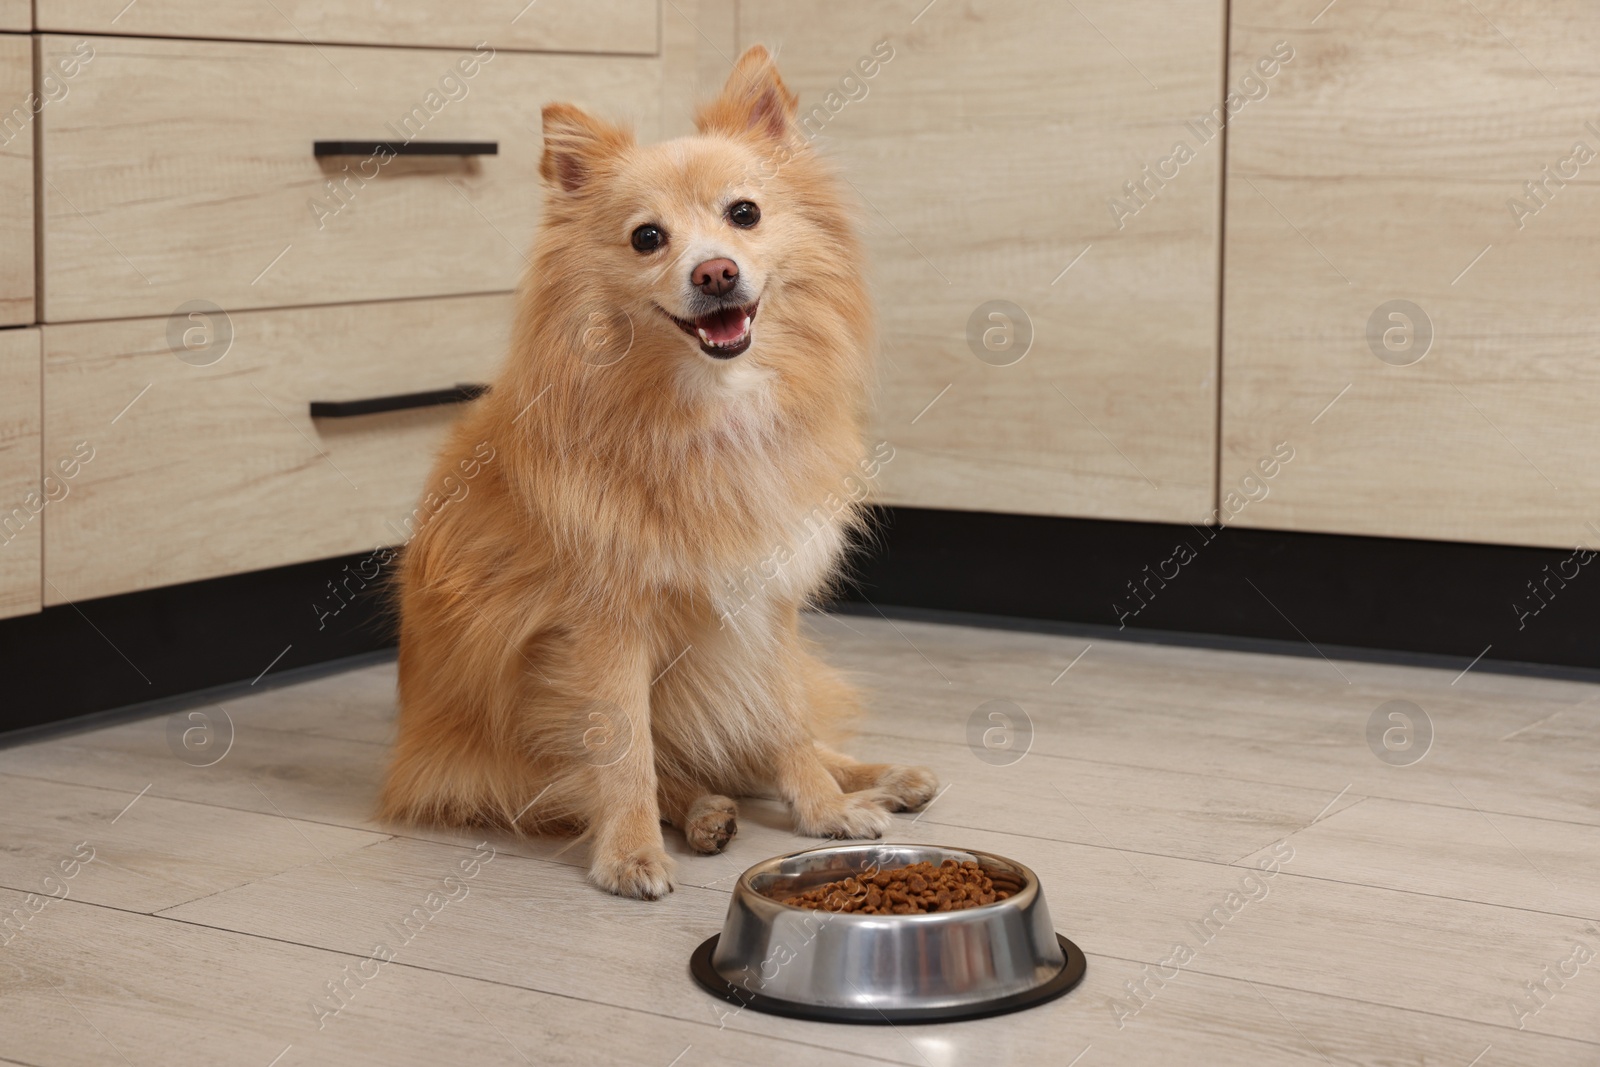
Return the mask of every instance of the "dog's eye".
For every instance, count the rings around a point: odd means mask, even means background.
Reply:
[[[667,240],[666,232],[654,224],[644,224],[634,230],[631,236],[632,247],[639,253],[646,254],[653,252],[663,246]]]
[[[728,218],[733,224],[742,228],[751,228],[759,222],[761,215],[759,207],[751,201],[738,201],[728,209]]]

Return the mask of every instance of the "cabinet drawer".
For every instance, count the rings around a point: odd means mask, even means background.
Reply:
[[[34,278],[34,124],[37,120],[41,97],[34,94],[32,38],[22,35],[0,34],[0,101],[4,102],[0,118],[0,326],[32,323],[35,319]],[[7,10],[0,0],[0,17]]]
[[[454,0],[227,0],[142,0],[129,6],[125,0],[38,0],[38,27],[43,30],[125,34],[158,37],[194,37],[332,43],[470,47],[485,40],[496,48],[582,52],[649,53],[657,51],[657,0],[500,0],[489,3],[461,3]],[[0,13],[9,5],[19,0],[0,0]],[[25,0],[20,8],[27,28]]]
[[[231,311],[255,308],[511,290],[524,265],[538,213],[539,108],[545,102],[565,98],[619,119],[634,118],[645,136],[654,136],[661,94],[657,59],[639,58],[92,38],[93,59],[73,82],[71,95],[43,112],[44,321],[51,322],[167,315],[185,301],[204,298]],[[495,155],[314,157],[315,141],[406,141],[495,142]],[[72,53],[78,39],[46,36],[42,59]]]
[[[38,329],[0,331],[0,619],[40,610],[42,511],[49,505],[41,483],[40,421],[40,339]],[[55,482],[50,483],[51,497],[60,492]]]
[[[324,558],[402,542],[436,448],[461,409],[452,405],[333,419],[309,417],[310,401],[358,399],[419,392],[487,380],[507,350],[512,298],[508,294],[228,314],[199,312],[164,318],[44,327],[46,456],[67,455],[83,440],[94,450],[64,500],[49,506],[46,603],[56,603]]]

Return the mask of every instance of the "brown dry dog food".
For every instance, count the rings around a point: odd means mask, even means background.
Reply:
[[[926,913],[960,910],[993,903],[1008,898],[1019,887],[1013,878],[984,869],[976,862],[947,859],[938,867],[925,861],[897,868],[869,872],[821,885],[802,893],[780,898],[783,904],[808,909],[880,915]]]

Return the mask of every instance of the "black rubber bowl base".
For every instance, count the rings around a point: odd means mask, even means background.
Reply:
[[[951,1007],[886,1009],[831,1006],[783,1000],[736,986],[717,973],[712,966],[712,957],[720,935],[714,935],[697,947],[690,960],[690,973],[705,990],[724,1000],[759,1012],[814,1021],[872,1025],[945,1022],[982,1018],[1023,1010],[1058,998],[1076,986],[1085,976],[1087,959],[1074,943],[1058,934],[1057,939],[1066,957],[1062,970],[1048,982],[1033,989],[984,1002]]]

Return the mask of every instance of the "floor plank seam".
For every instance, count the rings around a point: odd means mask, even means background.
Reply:
[[[1317,792],[1309,787],[1293,783],[1183,770],[1147,765],[1038,752],[1033,754],[1045,759],[1085,763],[1122,769],[1192,777],[1292,790]],[[1433,800],[1412,798],[1365,790],[1360,795],[1364,798],[1464,812],[1478,810],[1486,814],[1596,829],[1600,829],[1600,823],[1507,811],[1497,808],[1474,808]],[[116,792],[124,790],[94,783],[62,779],[14,770],[0,771],[0,777],[17,777]],[[966,747],[964,743],[863,731],[856,736],[941,745],[956,750]],[[257,810],[152,792],[151,796],[180,802],[248,812]],[[332,822],[295,816],[298,821],[372,832],[386,832],[346,822]],[[289,734],[294,731],[277,730],[278,733]],[[50,740],[37,744],[51,744]]]
[[[1288,840],[1305,832],[1315,826],[1357,807],[1370,797],[1364,794],[1356,796],[1352,803],[1331,813],[1324,811],[1304,825],[1281,837],[1276,840]],[[1244,854],[1228,865],[1237,866],[1261,849],[1256,849]],[[1335,800],[1341,799],[1348,794],[1343,792]]]
[[[1266,981],[1251,979],[1186,966],[1182,967],[1183,973],[1197,974],[1233,983],[1254,984],[1266,988],[1363,1005],[1370,1007],[1419,1015],[1522,1033],[1533,1033],[1544,1038],[1571,1042],[1585,1046],[1600,1047],[1600,1039],[1595,1040],[1539,1030],[1521,1030],[1508,1024],[1489,1022],[1481,1019],[1395,1004],[1320,990],[1313,990]],[[1085,957],[1120,961],[1147,967],[1160,967],[1159,963],[1138,959],[1085,951]]]
[[[1036,618],[889,605],[890,616],[878,611],[883,619],[912,627],[937,628],[954,637],[949,631],[973,630],[1016,637],[1019,642],[1029,637],[1062,643],[1087,642],[1130,651],[1157,649],[1178,656],[1197,653],[1259,661],[1309,660],[1318,655],[1323,662],[1339,662],[1346,666],[1457,678],[1468,657],[1329,644],[1308,652],[1301,641],[1188,631],[1113,628],[1110,623],[1066,622]],[[1491,678],[1527,679],[1558,684],[1591,685],[1600,677],[1600,668],[1492,659],[1482,670]],[[838,601],[825,613],[876,622],[856,601]],[[1333,649],[1331,660],[1324,649]]]
[[[145,913],[157,917],[167,917],[163,913],[178,908],[194,904],[221,894],[243,889],[279,878],[285,875],[324,863],[332,863],[328,857],[319,855],[317,858],[293,865],[252,880],[214,890],[194,898],[167,905],[156,911]],[[378,840],[370,841],[338,853],[342,858],[391,840],[393,837],[383,837]]]
[[[1600,918],[1477,900],[1397,887],[1350,881],[1284,869],[1280,874],[1295,878],[1339,884],[1377,891],[1453,901],[1465,904],[1600,923]],[[1250,870],[1233,863],[1187,856],[1169,855],[1087,842],[1069,841],[1012,831],[998,831],[985,827],[975,827],[938,821],[935,825],[948,825],[956,828],[1070,845],[1132,855],[1235,869]]]
[[[334,821],[298,814],[289,816],[293,821],[307,825],[354,831],[380,835],[395,839],[468,848],[473,846],[434,838],[417,836],[385,828],[376,823],[361,824],[349,821]],[[224,811],[273,817],[282,817],[273,812],[252,808],[169,795],[153,790],[145,795],[153,798],[172,801]],[[0,771],[0,778],[12,777],[60,785],[125,794],[129,791],[124,788],[11,771]]]
[[[618,1010],[660,1018],[695,1026],[723,1028],[715,1024],[630,1005],[578,996],[571,993],[408,962],[395,958],[385,965],[417,972],[434,974]],[[103,909],[132,917],[151,919],[243,938],[284,945],[357,961],[368,958],[344,950],[286,938],[229,928],[177,917],[148,913],[85,900],[71,900],[62,902]],[[735,1032],[767,1040],[814,1048],[826,1052],[846,1051],[864,1059],[899,1065],[907,1062],[862,1053],[852,1049],[813,1043],[741,1029]],[[726,1003],[707,995],[708,1013],[720,1010]],[[683,969],[687,973],[687,955]]]
[[[308,825],[380,835],[386,840],[440,845],[471,850],[475,845],[464,841],[452,841],[434,837],[419,836],[396,830],[375,828],[381,824],[363,824],[342,821],[336,822],[296,814],[288,817],[296,822]],[[153,790],[145,796],[224,811],[268,817],[282,817],[259,809],[171,796]],[[0,771],[0,778],[13,777],[72,787],[124,794],[128,791],[119,787],[72,781],[11,771]],[[587,863],[579,859],[565,860],[556,856],[540,857],[504,848],[505,854],[520,858],[554,863],[565,868],[585,868]],[[515,836],[506,844],[542,840],[553,842],[560,840],[570,842],[571,838]],[[686,851],[677,858],[691,860],[714,858]],[[496,831],[494,835],[497,845],[505,831]],[[373,841],[357,847],[364,848],[382,841]],[[815,839],[817,848],[826,842],[822,839]]]
[[[1089,841],[1075,841],[1013,831],[998,831],[988,827],[975,827],[962,824],[930,819],[929,824],[1017,837],[1032,840],[1045,841],[1119,853],[1234,868],[1239,870],[1237,861],[1229,862],[1214,859],[1117,847]],[[1391,892],[1489,907],[1502,908],[1506,910],[1576,919],[1593,922],[1600,921],[1596,916],[1581,915],[1501,904],[1401,888],[1364,883],[1286,871],[1282,873],[1296,877],[1347,885],[1387,892]],[[56,784],[121,793],[127,791],[119,788],[74,782],[41,776],[20,774],[8,771],[0,773],[0,777],[9,776],[49,782]],[[389,832],[385,839],[439,845],[468,850],[474,846],[461,842],[446,841],[433,838],[412,836],[403,833]],[[271,815],[252,808],[244,808],[185,799],[153,792],[148,795],[162,799],[173,800],[201,807],[209,807],[248,814]],[[348,822],[331,822],[297,816],[291,816],[295,821],[318,826],[380,834],[387,831],[376,830],[369,826],[356,825]],[[564,867],[583,867],[582,863],[575,861],[568,862],[549,857],[537,857],[507,850],[507,854],[529,860],[554,863]],[[1461,811],[1470,810],[1449,805],[1431,805]],[[694,888],[709,888],[716,880],[707,885],[684,884]],[[714,889],[710,890],[728,895],[732,890]],[[382,842],[369,842],[357,848],[362,848]],[[175,904],[163,908],[163,910],[182,905]],[[312,862],[300,866],[312,866]],[[1293,833],[1303,832],[1307,827]],[[1509,816],[1517,819],[1524,816]],[[0,888],[12,888],[7,885]],[[1575,824],[1585,826],[1589,824]]]
[[[387,749],[392,746],[394,738],[390,738],[382,741],[375,741],[370,739],[321,734],[312,734],[299,729],[268,726],[257,724],[252,724],[252,728],[286,736],[296,736],[309,739],[337,741],[341,743],[351,743],[383,748]]]
[[[615,1002],[596,1000],[554,990],[412,963],[396,959],[390,965],[421,972],[433,973],[621,1010],[646,1014],[699,1026],[709,1026],[713,1024]],[[1321,997],[1383,1009],[1418,1014],[1458,1022],[1464,1022],[1506,1030],[1517,1029],[1508,1025],[1402,1005],[1276,982],[1249,980],[1268,988],[1315,997]],[[293,940],[231,929],[193,921],[127,910],[126,914],[159,919],[233,935],[278,943],[343,957],[350,955],[342,950]],[[1247,982],[1238,976],[1185,966],[1186,972],[1234,983]],[[1143,966],[1157,966],[1149,961],[1084,950],[1087,957],[1127,962]],[[1600,1047],[1600,1042],[1547,1031],[1535,1030],[1542,1037],[1569,1041],[1583,1045]],[[810,1046],[830,1051],[839,1051],[830,1046]],[[772,1040],[792,1041],[788,1038],[768,1037]],[[868,1057],[891,1063],[905,1062]]]
[[[1034,751],[1029,753],[1045,759],[1082,762],[1102,766],[1164,774],[1179,775],[1277,788],[1316,792],[1311,787],[1293,783],[1207,772],[1185,771],[1172,768]],[[1366,798],[1467,812],[1474,808],[1432,800],[1417,799],[1364,790],[1362,794]],[[1597,829],[1600,823],[1505,811],[1494,808],[1482,808],[1487,814]],[[939,745],[958,750],[966,748],[966,743],[863,731],[857,737],[878,737],[886,740],[914,742]]]
[[[998,831],[988,827],[976,827],[963,824],[930,819],[929,824],[976,831],[1077,846],[1118,853],[1240,869],[1237,861],[1229,862],[1214,859],[1117,847],[1089,841],[1075,841],[1013,831]],[[1478,906],[1500,908],[1506,910],[1593,922],[1600,921],[1600,917],[1496,903],[1396,887],[1378,885],[1288,871],[1283,871],[1293,877],[1326,882],[1420,897],[1454,901]],[[167,800],[172,800],[200,807],[208,807],[248,814],[254,814],[271,817],[269,813],[250,808],[243,808],[167,796],[153,791],[150,796]],[[56,784],[121,793],[127,791],[119,788],[66,781],[41,776],[20,774],[0,771],[0,777],[9,776],[49,782]],[[461,849],[471,849],[472,845],[461,842],[446,841],[433,838],[411,836],[401,833],[388,833],[384,840],[392,840],[441,845]],[[369,826],[356,825],[346,822],[330,822],[297,816],[291,816],[295,821],[313,825],[378,834],[386,833]],[[507,850],[507,855],[538,862],[547,862],[570,868],[585,866],[576,860],[569,862],[550,857],[537,857]],[[707,884],[681,883],[687,887],[705,889],[727,895],[731,894],[731,889],[712,888],[717,880]],[[355,851],[383,842],[374,840],[349,851]],[[186,901],[178,904],[164,906],[161,910],[165,911],[194,901]],[[1470,810],[1449,805],[1431,805],[1461,811]],[[311,861],[300,866],[314,866],[317,861]],[[194,899],[198,900],[214,894],[206,894]],[[14,888],[1,884],[0,888]],[[1307,827],[1293,833],[1303,832]],[[1517,819],[1524,816],[1509,816]],[[1247,858],[1252,852],[1241,858]],[[140,912],[138,914],[156,914]],[[1575,824],[1585,826],[1589,824]]]

